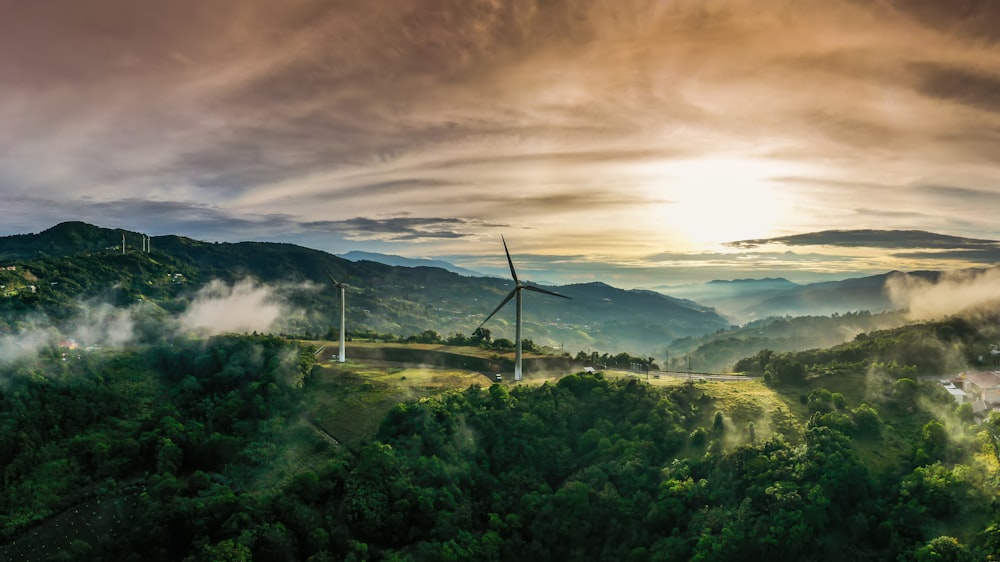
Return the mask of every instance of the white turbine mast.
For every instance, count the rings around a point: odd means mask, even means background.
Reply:
[[[326,273],[327,277],[331,280],[335,287],[340,290],[340,307],[341,315],[340,320],[339,343],[339,349],[338,362],[343,363],[346,361],[345,348],[345,315],[346,307],[345,303],[346,299],[346,289],[350,287],[347,283],[337,281],[331,274]]]
[[[514,381],[522,381],[522,290],[533,291],[567,299],[571,298],[552,291],[522,283],[518,278],[504,238],[501,236],[507,260],[515,286],[511,291],[493,311],[479,326],[480,328],[487,322],[503,307],[512,299],[516,297],[516,325],[515,362]]]

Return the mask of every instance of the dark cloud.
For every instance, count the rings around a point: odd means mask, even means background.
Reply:
[[[301,224],[308,229],[342,233],[353,239],[378,239],[394,241],[417,241],[433,239],[457,239],[477,236],[477,231],[487,227],[497,227],[502,225],[485,223],[481,221],[459,218],[431,218],[399,216],[387,218],[376,218],[357,217],[345,220],[329,221],[314,221]]]
[[[128,229],[153,234],[181,234],[197,238],[229,240],[266,237],[275,233],[293,229],[297,226],[284,214],[258,215],[237,215],[215,206],[189,201],[155,201],[132,198],[126,198],[107,201],[95,201],[89,198],[48,199],[21,195],[4,208],[26,220],[4,221],[9,234],[42,230],[70,218],[108,227]]]
[[[901,12],[906,14],[930,28],[936,29],[963,39],[1000,39],[1000,5],[993,0],[889,0],[888,4]]]
[[[764,239],[748,240],[730,242],[725,245],[736,248],[753,248],[769,244],[780,244],[788,246],[827,246],[877,248],[919,248],[923,249],[936,248],[944,249],[973,248],[984,249],[997,247],[1000,243],[992,240],[965,238],[915,230],[831,230],[819,232]]]
[[[637,195],[623,195],[619,189],[613,189],[610,185],[607,189],[591,188],[572,191],[544,191],[540,193],[505,193],[501,191],[477,196],[477,201],[484,205],[484,215],[496,217],[513,216],[522,217],[584,211],[606,211],[617,208],[639,207],[643,204],[650,205],[670,203],[668,199],[658,199]]]
[[[970,69],[933,62],[918,62],[909,66],[917,78],[917,87],[923,93],[932,97],[966,105],[974,108],[991,112],[1000,112],[1000,76]]]
[[[927,184],[922,184],[909,188],[912,192],[931,196],[946,200],[967,202],[972,205],[988,204],[990,206],[996,205],[998,195],[996,191],[992,190],[943,185]]]
[[[925,223],[931,218],[930,214],[923,212],[877,208],[857,208],[853,210],[859,218],[870,219],[887,219],[900,220],[911,223]]]
[[[893,256],[900,259],[915,260],[936,260],[953,261],[969,263],[991,264],[996,264],[1000,263],[1000,247],[995,246],[970,249],[949,250],[932,252],[910,252],[894,253]]]

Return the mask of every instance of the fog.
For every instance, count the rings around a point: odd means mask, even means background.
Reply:
[[[0,335],[0,365],[6,365],[24,359],[34,357],[42,349],[57,342],[59,338],[59,332],[40,319],[36,319],[26,323],[19,329],[12,333]]]
[[[978,308],[995,309],[1000,298],[1000,269],[993,268],[983,271],[967,270],[946,273],[935,283],[906,274],[901,274],[890,277],[886,282],[886,291],[895,306],[906,311],[907,317],[912,320],[928,320],[962,312],[973,312]]]
[[[67,332],[79,345],[119,348],[131,342],[135,337],[137,307],[123,308],[117,308],[107,303],[90,303],[83,307],[81,314],[71,322]]]
[[[244,279],[231,286],[219,280],[213,280],[199,290],[195,298],[178,320],[181,331],[193,332],[203,335],[214,335],[231,332],[268,332],[277,324],[293,315],[292,307],[281,297],[276,288],[266,285],[261,285],[249,279]]]
[[[17,320],[6,332],[0,329],[0,366],[34,358],[46,348],[59,345],[69,349],[77,347],[84,348],[120,349],[132,343],[193,333],[203,337],[227,333],[270,332],[282,329],[286,321],[302,317],[302,312],[291,306],[281,295],[289,290],[309,290],[314,287],[301,285],[293,287],[262,285],[246,278],[231,285],[215,279],[197,291],[187,309],[174,317],[151,302],[141,301],[126,308],[115,306],[107,302],[96,300],[77,302],[77,312],[68,319],[54,320],[42,314],[35,314]]]

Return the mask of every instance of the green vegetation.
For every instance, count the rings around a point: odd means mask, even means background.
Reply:
[[[881,373],[893,378],[918,375],[943,375],[963,370],[969,365],[983,364],[991,343],[1000,335],[1000,315],[991,313],[972,318],[952,317],[944,320],[904,326],[892,329],[859,334],[853,341],[825,349],[815,349],[797,352],[779,353],[765,348],[753,356],[741,359],[734,367],[737,372],[763,376],[768,380],[777,384],[798,382],[808,376],[823,377],[870,371]]]
[[[208,243],[177,236],[153,236],[149,253],[141,252],[141,234],[74,222],[61,224],[37,234],[0,237],[0,331],[16,329],[26,314],[40,314],[63,322],[86,310],[86,303],[98,301],[121,307],[143,305],[154,313],[182,313],[199,297],[199,290],[216,280],[229,287],[247,278],[273,289],[270,299],[281,303],[285,314],[267,330],[311,339],[334,338],[340,294],[331,286],[326,272],[349,283],[347,324],[352,332],[384,334],[397,338],[418,334],[418,342],[434,334],[446,341],[449,333],[472,334],[491,309],[509,290],[510,281],[485,277],[465,277],[441,269],[397,267],[367,261],[351,262],[327,253],[289,244],[252,242]],[[711,309],[654,292],[618,289],[599,282],[564,286],[558,289],[573,300],[528,299],[523,337],[542,348],[620,350],[648,354],[674,338],[709,333],[727,324]],[[512,314],[502,313],[488,325],[494,345],[515,339]],[[126,239],[126,253],[121,252],[122,234]]]
[[[865,311],[824,316],[774,317],[753,321],[739,327],[718,330],[714,333],[700,336],[691,336],[675,339],[664,349],[668,360],[667,367],[673,369],[686,369],[688,360],[698,371],[721,372],[732,370],[737,361],[745,357],[752,356],[765,349],[777,352],[792,352],[834,346],[853,339],[856,335],[882,329],[894,328],[907,323],[900,312],[886,312],[875,314]]]
[[[998,505],[1000,415],[977,424],[969,405],[958,406],[939,385],[920,379],[974,364],[999,334],[996,315],[919,324],[864,334],[835,347],[792,352],[764,349],[736,362],[737,369],[763,378],[733,382],[643,378],[624,372],[528,377],[524,384],[495,384],[481,374],[508,363],[512,343],[498,330],[459,331],[475,321],[450,299],[486,301],[505,289],[498,279],[479,286],[452,284],[441,270],[408,271],[375,264],[345,265],[331,255],[281,245],[209,244],[172,237],[155,238],[153,254],[116,254],[96,242],[108,232],[75,224],[52,236],[0,241],[0,252],[14,248],[24,260],[0,273],[0,283],[11,287],[0,312],[0,347],[0,560],[333,560],[986,560],[1000,551],[1000,511]],[[264,281],[322,279],[326,267],[342,278],[348,271],[379,287],[352,294],[358,318],[377,318],[353,331],[348,364],[324,364],[318,338],[306,344],[276,336],[234,335],[197,339],[179,335],[163,318],[187,309],[198,288],[211,279],[234,281],[249,273]],[[126,324],[138,334],[114,349],[56,345],[36,312],[60,322],[93,308],[87,327]],[[622,308],[582,335],[597,341],[604,327],[647,326],[635,311],[663,299],[643,293],[621,292]],[[579,362],[640,370],[655,366],[652,357],[580,353]],[[327,306],[336,295],[305,284],[284,296],[291,303]],[[290,324],[297,335],[335,335],[305,314]],[[139,310],[124,322],[110,309],[85,303],[96,291],[107,301]],[[563,361],[571,369],[567,355],[543,357],[534,336],[524,343],[530,361]],[[578,287],[593,310],[610,288],[592,284]],[[429,325],[447,307],[468,317]],[[691,318],[677,322],[686,330],[698,324]],[[66,239],[80,247],[64,253]]]
[[[992,435],[1000,435],[1000,417],[982,426],[966,425],[948,397],[906,378],[877,389],[859,388],[857,381],[815,376],[775,388],[758,381],[692,383],[676,379],[648,384],[633,376],[570,375],[538,384],[485,386],[486,378],[466,371],[371,364],[315,365],[312,350],[274,337],[231,336],[204,340],[180,340],[125,352],[82,353],[67,360],[54,351],[4,368],[0,408],[2,555],[75,560],[678,560],[774,559],[869,560],[982,559],[997,546],[997,453]]]

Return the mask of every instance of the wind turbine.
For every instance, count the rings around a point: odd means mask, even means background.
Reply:
[[[339,338],[339,351],[338,362],[343,363],[346,361],[345,354],[345,313],[346,309],[345,304],[345,298],[346,290],[350,286],[343,282],[338,282],[333,276],[328,273],[326,273],[336,288],[340,289],[340,304],[341,312]]]
[[[515,286],[505,298],[481,324],[480,328],[487,322],[503,307],[512,299],[516,297],[516,344],[514,381],[522,381],[522,290],[533,291],[567,299],[571,298],[555,292],[522,283],[518,278],[503,236],[501,236],[507,259]]]

